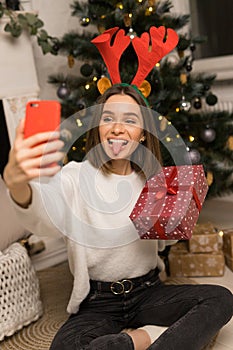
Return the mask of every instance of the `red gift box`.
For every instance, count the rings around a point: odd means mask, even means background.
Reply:
[[[141,193],[133,210],[129,216],[135,226],[141,239],[147,239],[180,240],[189,239],[192,235],[193,228],[196,223],[206,195],[208,188],[204,172],[202,165],[186,165],[182,166],[177,166],[163,167],[161,172],[150,178],[146,183]]]

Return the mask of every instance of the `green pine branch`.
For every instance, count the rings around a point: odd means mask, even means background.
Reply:
[[[0,2],[0,19],[4,17],[8,18],[8,22],[4,27],[4,31],[9,34],[14,38],[19,38],[23,32],[23,31],[27,31],[29,35],[37,37],[37,44],[41,47],[43,54],[50,53],[56,55],[57,51],[56,47],[58,43],[58,39],[49,35],[45,29],[43,29],[45,23],[39,18],[37,14],[24,12],[19,12],[9,9]]]

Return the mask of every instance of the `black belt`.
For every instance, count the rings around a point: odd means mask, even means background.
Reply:
[[[101,292],[112,292],[112,293],[117,295],[131,292],[134,289],[139,286],[144,285],[148,285],[148,286],[157,279],[159,272],[160,272],[158,268],[155,268],[145,275],[139,277],[128,279],[124,279],[119,281],[109,282],[104,282],[100,281],[90,280],[90,284],[91,290],[93,290]]]

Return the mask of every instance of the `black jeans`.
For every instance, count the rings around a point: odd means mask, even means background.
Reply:
[[[152,350],[201,350],[231,318],[233,313],[233,297],[230,291],[224,287],[212,285],[164,285],[156,275],[152,282],[144,282],[128,293],[116,295],[111,292],[101,292],[92,290],[82,303],[78,313],[71,315],[55,336],[51,346],[50,350],[134,350],[132,338],[126,333],[119,333],[125,328],[137,328],[146,325],[157,325],[170,327],[147,349]]]

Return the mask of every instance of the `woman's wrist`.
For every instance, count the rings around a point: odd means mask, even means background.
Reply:
[[[11,189],[9,189],[10,195],[13,201],[18,205],[23,208],[28,208],[32,201],[32,190],[30,185],[28,184],[26,184],[22,187]]]
[[[26,208],[31,204],[32,198],[32,191],[31,186],[27,183],[16,183],[13,181],[11,181],[11,177],[7,170],[7,167],[6,167],[3,174],[3,178],[4,182],[10,193],[10,195],[13,201],[18,205],[24,208]]]

